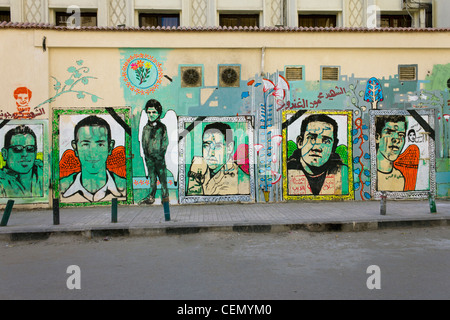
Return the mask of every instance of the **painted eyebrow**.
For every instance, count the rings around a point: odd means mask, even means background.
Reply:
[[[89,143],[93,141],[94,142],[98,143],[99,142],[105,142],[108,140],[94,140],[96,141],[90,140],[82,140],[79,142],[83,142],[81,143],[85,142],[89,142]]]

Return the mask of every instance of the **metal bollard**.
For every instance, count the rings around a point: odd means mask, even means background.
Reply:
[[[2,219],[0,223],[0,226],[7,226],[12,210],[13,206],[15,201],[13,200],[8,200],[4,213]]]
[[[55,225],[59,225],[60,223],[60,218],[59,203],[59,199],[53,199],[53,224]]]
[[[118,205],[117,198],[113,198],[112,201],[111,222],[113,223],[117,223],[118,219],[117,220],[118,209]]]
[[[387,199],[386,192],[381,192],[381,197],[380,195],[381,200],[380,207],[380,214],[382,215],[386,215],[386,205]]]
[[[436,207],[436,203],[434,197],[431,192],[429,194],[428,192],[428,197],[430,209],[431,214],[432,213],[436,213],[437,211]]]
[[[168,197],[166,198],[162,198],[162,202],[164,209],[165,222],[166,221],[170,221],[170,210],[169,203],[169,199]]]

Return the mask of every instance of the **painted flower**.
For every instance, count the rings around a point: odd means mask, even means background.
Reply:
[[[139,68],[144,66],[144,62],[142,60],[138,60],[140,61],[137,61],[137,64]]]
[[[135,70],[139,67],[138,66],[136,63],[132,63],[131,66],[132,69]]]
[[[152,68],[152,64],[150,62],[146,62],[145,64],[145,68],[147,69],[151,69]]]

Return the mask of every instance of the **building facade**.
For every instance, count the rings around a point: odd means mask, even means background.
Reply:
[[[59,0],[0,0],[0,11],[4,19],[12,22],[66,24],[68,13],[72,14],[73,10],[79,10],[81,14],[81,23],[85,26],[110,27],[123,26],[129,27],[162,26],[205,27],[250,25],[261,27],[272,27],[276,26],[293,27],[303,26],[312,27],[366,27],[376,25],[383,27],[412,27],[416,28],[435,27],[449,27],[445,13],[450,8],[446,0],[318,0],[314,1],[302,0],[249,0],[245,1],[229,0],[169,0],[165,1],[147,0],[87,0],[81,1]]]
[[[63,26],[24,19],[29,1],[14,2],[22,16],[11,6],[11,21],[0,23],[1,65],[0,94],[0,202],[4,203],[13,198],[18,206],[49,207],[56,198],[62,206],[108,205],[114,197],[128,205],[211,203],[215,202],[350,201],[378,200],[383,193],[392,199],[449,198],[449,181],[450,29],[431,27],[365,27],[349,13],[357,1],[325,1],[336,7],[313,7],[302,1],[247,1],[244,9],[237,2],[205,1],[166,1],[166,8],[149,6],[150,1],[136,1],[133,8],[126,1],[78,1],[78,7],[91,9],[97,16],[70,15]],[[46,22],[65,1],[34,1]],[[301,19],[304,11],[298,10],[289,18],[289,5],[295,8],[309,8],[309,26],[289,26],[293,19]],[[137,27],[138,20],[173,23],[175,18],[178,11],[180,26]],[[423,23],[428,5],[410,10],[411,23]],[[218,22],[246,24],[254,20],[242,15],[257,13],[259,26],[222,27]],[[71,20],[88,21],[94,17],[98,20],[95,26],[73,26]],[[400,16],[404,9],[400,6],[379,13],[380,22],[388,11],[393,16]],[[330,14],[336,14],[336,26],[321,27],[316,25],[332,21]],[[118,20],[112,23],[111,11],[121,8]],[[365,2],[359,11],[366,20],[367,7]],[[205,16],[194,18],[195,5]],[[386,1],[376,1],[381,8]],[[399,18],[389,17],[389,24]],[[2,9],[10,4],[3,0]]]

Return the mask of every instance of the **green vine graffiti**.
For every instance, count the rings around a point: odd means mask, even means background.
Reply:
[[[79,60],[75,62],[77,66],[70,66],[67,70],[71,75],[63,84],[57,79],[55,77],[51,76],[55,81],[53,87],[55,91],[55,95],[41,103],[35,108],[37,108],[47,103],[53,102],[60,96],[64,94],[71,93],[76,93],[78,99],[83,99],[87,96],[91,97],[92,102],[96,103],[99,99],[103,99],[96,95],[83,90],[79,90],[76,86],[81,83],[85,86],[89,84],[90,79],[97,79],[96,77],[85,75],[91,70],[87,67],[83,66],[84,60]]]

